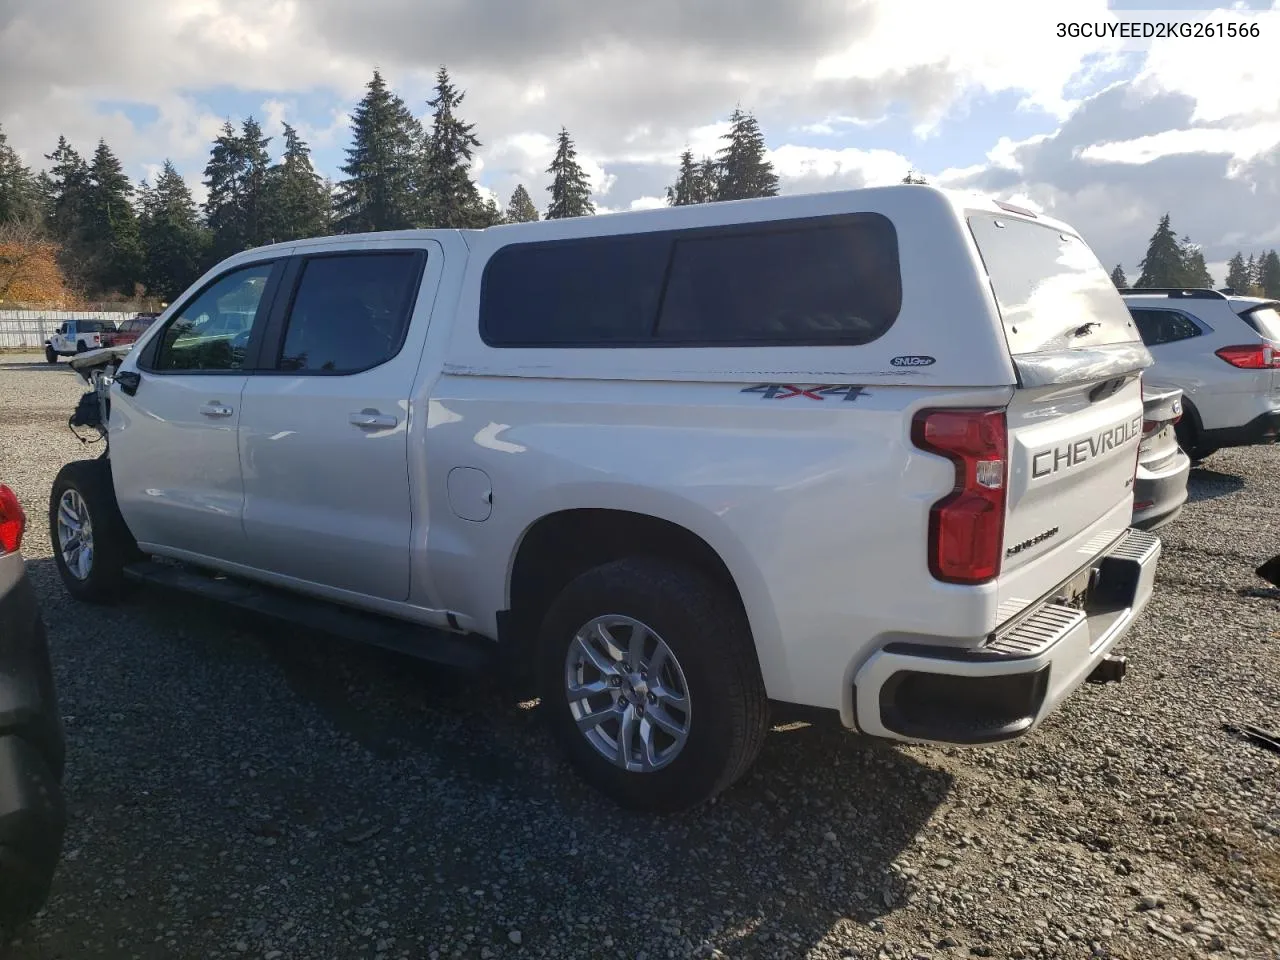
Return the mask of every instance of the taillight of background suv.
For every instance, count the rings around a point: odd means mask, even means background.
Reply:
[[[1236,345],[1223,347],[1215,352],[1218,357],[1235,367],[1243,369],[1280,369],[1280,354],[1269,344],[1253,344],[1249,345]]]

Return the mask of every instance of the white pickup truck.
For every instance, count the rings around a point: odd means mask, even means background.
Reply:
[[[115,329],[114,325],[107,321],[88,319],[72,319],[62,322],[45,344],[45,352],[47,363],[57,363],[59,357],[81,354],[104,346],[108,337]]]
[[[537,693],[554,734],[583,778],[627,806],[674,810],[708,799],[745,774],[763,742],[772,702],[818,709],[863,735],[901,741],[983,745],[1027,734],[1085,679],[1118,679],[1124,662],[1110,653],[1151,596],[1160,540],[1129,527],[1143,412],[1140,378],[1151,359],[1106,272],[1072,228],[1009,205],[914,185],[716,204],[464,231],[432,230],[315,239],[246,251],[215,267],[172,305],[100,381],[109,457],[66,465],[52,489],[49,520],[62,580],[77,599],[111,601],[129,577],[177,587],[441,660],[489,665]]]

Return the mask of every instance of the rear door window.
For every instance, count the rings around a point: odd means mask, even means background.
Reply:
[[[1142,339],[1147,346],[1157,346],[1201,336],[1203,331],[1193,318],[1179,311],[1159,309],[1135,309],[1131,312]]]
[[[375,367],[394,357],[401,350],[426,257],[418,251],[313,256],[304,261],[287,320],[283,345],[275,368],[279,370],[301,373],[350,374]]]
[[[989,214],[973,214],[968,221],[991,282],[1012,355],[1127,342],[1140,339],[1125,303],[1096,256],[1080,238],[1040,223]]]

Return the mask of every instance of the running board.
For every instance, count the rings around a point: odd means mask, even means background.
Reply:
[[[195,595],[289,624],[361,643],[367,643],[424,660],[469,671],[481,669],[490,664],[496,652],[496,644],[477,636],[450,633],[439,629],[364,612],[266,586],[173,564],[144,561],[126,566],[124,573],[129,580]]]

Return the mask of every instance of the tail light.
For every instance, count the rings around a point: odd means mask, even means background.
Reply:
[[[1280,368],[1280,355],[1274,351],[1270,344],[1233,345],[1216,350],[1216,355],[1228,363],[1238,368],[1245,369],[1269,369]]]
[[[20,548],[26,524],[25,514],[14,492],[6,485],[0,483],[0,554],[17,552]]]
[[[1004,547],[1004,525],[1006,509],[1007,445],[1007,424],[1003,410],[959,409],[923,411],[914,418],[911,437],[917,448],[949,458],[955,466],[955,484],[951,493],[930,508],[928,563],[933,576],[940,581],[971,585],[989,582],[999,574]]]

